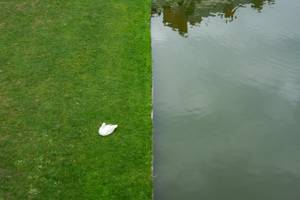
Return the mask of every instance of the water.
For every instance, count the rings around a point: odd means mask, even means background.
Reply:
[[[152,35],[154,86],[154,200],[292,200],[300,200],[300,0],[277,0],[273,1],[253,0],[234,0],[230,1],[212,0],[189,0],[175,1],[153,0]]]

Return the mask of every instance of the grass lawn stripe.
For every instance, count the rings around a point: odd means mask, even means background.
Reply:
[[[146,200],[152,197],[151,163],[152,159],[151,84],[150,15],[150,0],[44,0],[1,0],[0,6],[0,199],[97,199],[106,200],[137,199]],[[102,121],[119,124],[117,131],[109,137],[101,138],[97,132]]]

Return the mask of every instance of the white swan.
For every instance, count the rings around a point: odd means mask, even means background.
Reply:
[[[104,136],[106,136],[112,134],[114,131],[118,126],[118,125],[107,124],[107,125],[104,123],[102,123],[101,127],[99,129],[99,135]]]

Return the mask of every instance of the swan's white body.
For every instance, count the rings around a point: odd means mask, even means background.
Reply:
[[[112,134],[117,127],[119,126],[117,125],[115,125],[102,123],[101,127],[99,129],[99,135],[104,136],[106,136]]]

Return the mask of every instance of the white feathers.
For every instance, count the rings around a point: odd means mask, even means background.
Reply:
[[[115,125],[102,123],[101,127],[99,129],[99,135],[103,136],[107,136],[113,133],[114,131],[118,126],[119,125]]]

